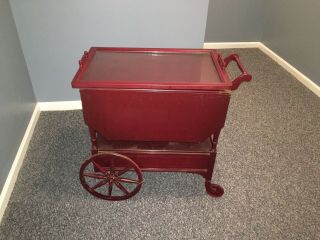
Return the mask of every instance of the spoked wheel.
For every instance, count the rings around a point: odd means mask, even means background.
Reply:
[[[138,193],[141,188],[143,180],[141,171],[138,165],[131,159],[123,155],[112,152],[105,152],[96,154],[85,160],[80,169],[80,180],[83,187],[94,196],[107,200],[115,201],[128,199]]]

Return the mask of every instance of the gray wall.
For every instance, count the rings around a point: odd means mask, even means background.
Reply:
[[[121,46],[144,47],[203,47],[208,5],[208,0],[73,0],[10,0],[18,31],[36,96],[38,101],[55,101],[78,100],[79,96],[78,92],[70,87],[71,80],[78,67],[77,63],[83,52],[91,46]]]
[[[271,49],[286,60],[311,79],[317,84],[320,85],[320,69],[319,65],[320,61],[320,8],[320,0],[309,0],[305,1],[297,0],[270,0],[265,2],[265,9],[268,13],[263,28],[262,42]]]
[[[2,189],[25,131],[35,105],[35,99],[25,63],[10,8],[7,0],[0,0],[0,190]]]
[[[305,1],[297,0],[270,0],[266,1],[260,0],[209,0],[208,14],[205,38],[205,42],[225,42],[260,41],[287,61],[311,79],[320,86],[320,69],[319,65],[320,47],[320,28],[318,25],[320,22],[320,0],[309,0]]]
[[[206,25],[205,42],[236,42],[257,41],[261,41],[262,29],[262,25],[264,20],[265,12],[263,8],[263,0],[210,0],[209,3],[207,23]]]

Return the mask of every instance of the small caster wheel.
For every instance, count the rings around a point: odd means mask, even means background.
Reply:
[[[143,180],[141,171],[138,165],[128,157],[114,152],[105,152],[96,154],[84,161],[80,169],[79,175],[81,184],[88,192],[97,197],[103,199],[112,201],[125,200],[137,194],[141,188]]]
[[[206,181],[205,184],[206,190],[209,195],[213,197],[220,197],[224,194],[224,190],[220,185],[211,183],[210,181]]]

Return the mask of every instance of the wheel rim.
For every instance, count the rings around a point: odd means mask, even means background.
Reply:
[[[88,192],[97,197],[102,199],[115,201],[128,199],[138,193],[141,188],[142,182],[143,182],[141,170],[135,162],[126,156],[112,152],[105,152],[103,153],[95,154],[83,162],[82,166],[81,166],[79,175],[81,184]]]

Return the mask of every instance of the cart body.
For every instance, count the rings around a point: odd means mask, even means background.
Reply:
[[[92,144],[92,154],[107,153],[117,153],[112,158],[124,156],[128,161],[119,161],[117,166],[118,172],[129,164],[133,164],[135,169],[153,171],[180,171],[196,173],[200,174],[206,178],[206,189],[210,194],[215,196],[222,195],[223,191],[221,187],[210,183],[216,154],[216,150],[219,134],[224,125],[227,113],[231,91],[236,89],[242,81],[251,81],[251,77],[240,62],[238,55],[233,54],[223,60],[216,50],[208,49],[164,49],[124,48],[106,48],[94,47],[84,54],[79,63],[80,67],[72,82],[72,87],[80,89],[84,120],[89,127]],[[114,171],[113,160],[100,160],[104,157],[94,156],[90,161],[85,162],[85,167],[93,161],[95,171],[100,172],[110,170]],[[231,61],[235,61],[243,74],[231,81],[226,71],[226,67]],[[106,195],[100,195],[86,185],[83,172],[80,180],[87,190],[98,197],[110,200],[122,200],[110,198]]]

